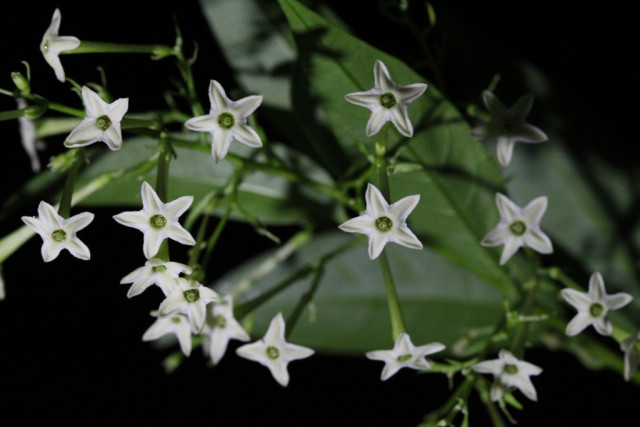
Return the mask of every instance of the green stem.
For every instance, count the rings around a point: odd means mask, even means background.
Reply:
[[[522,359],[524,355],[524,346],[529,327],[529,322],[522,322],[518,327],[513,339],[511,347],[512,352],[517,358]],[[521,312],[521,316],[528,316],[533,308],[536,293],[540,280],[540,278],[536,275],[531,282],[531,286],[526,295],[524,304]]]
[[[174,49],[170,47],[162,45],[148,45],[126,44],[86,41],[81,41],[80,45],[77,48],[60,52],[60,55],[93,53],[140,53],[151,54],[158,57],[162,57],[170,55],[175,55]]]
[[[168,188],[169,166],[172,152],[169,140],[170,139],[162,133],[158,145],[158,151],[159,151],[157,167],[156,186],[155,190],[157,195],[163,202],[167,203],[168,197]],[[165,261],[170,261],[168,241],[166,238],[162,243],[155,257],[159,258]]]
[[[485,381],[482,377],[479,382],[478,380],[475,385],[478,390],[481,399],[486,408],[490,418],[494,427],[506,427],[504,422],[494,403],[491,399],[490,394],[486,380]]]
[[[292,313],[286,321],[287,327],[285,334],[285,339],[289,338],[302,312],[309,304],[312,300],[314,295],[317,290],[319,284],[324,272],[322,264],[316,268],[313,280],[311,285],[309,289],[301,298]]]
[[[73,163],[69,169],[63,190],[58,211],[59,215],[67,219],[70,215],[70,211],[72,202],[72,198],[79,169],[84,160],[84,147],[79,147],[81,148],[71,149],[74,150],[74,158]]]
[[[77,109],[70,107],[57,103],[52,102],[47,104],[47,108],[56,111],[60,112],[81,118],[83,118],[86,116],[86,112],[83,110]]]
[[[121,129],[148,128],[155,129],[153,130],[158,130],[163,124],[156,120],[139,119],[133,118],[125,118],[121,122]]]
[[[389,122],[387,122],[382,128],[379,133],[379,136],[375,146],[376,156],[376,163],[378,174],[378,181],[379,189],[387,201],[390,201],[390,192],[388,178],[388,171],[386,155],[386,145]]]
[[[216,227],[207,244],[206,250],[201,263],[204,272],[208,264],[209,264],[212,253],[221,234],[226,224],[232,210],[232,205],[233,204],[229,203],[224,213],[220,219]]]
[[[17,118],[24,117],[25,111],[25,109],[14,109],[16,110],[12,110],[4,111],[0,112],[0,121],[12,120]]]
[[[191,106],[192,112],[194,116],[199,116],[204,115],[204,110],[197,96],[195,88],[195,84],[191,67],[193,60],[185,58],[181,49],[176,52],[177,67],[182,76],[187,88],[187,99]]]

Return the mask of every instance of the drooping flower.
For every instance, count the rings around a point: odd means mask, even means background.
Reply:
[[[414,249],[422,249],[422,244],[407,226],[406,221],[408,216],[416,206],[420,199],[420,195],[408,196],[391,205],[387,203],[380,191],[373,184],[368,184],[365,196],[366,208],[365,214],[347,221],[339,226],[342,231],[366,234],[369,238],[368,255],[373,260],[379,256],[387,242],[393,242]]]
[[[242,341],[249,341],[250,337],[234,317],[233,312],[233,300],[231,295],[227,295],[220,301],[208,306],[209,312],[205,326],[205,330],[206,336],[203,345],[203,347],[210,357],[214,365],[218,364],[225,353],[228,345],[229,340],[234,339]]]
[[[368,359],[386,362],[382,371],[381,380],[384,381],[391,377],[398,371],[403,368],[409,368],[417,370],[423,370],[431,368],[430,362],[426,360],[426,356],[444,350],[445,346],[440,343],[432,343],[416,347],[412,343],[410,337],[407,333],[401,333],[397,338],[393,349],[389,350],[379,350],[366,353]]]
[[[481,373],[488,373],[495,376],[495,380],[491,388],[490,393],[492,401],[499,401],[507,390],[513,387],[517,388],[527,397],[531,400],[537,401],[537,393],[529,377],[533,375],[538,375],[542,372],[541,368],[528,362],[517,359],[512,353],[507,350],[500,350],[498,359],[489,360],[477,363],[473,368],[474,371]]]
[[[147,330],[142,337],[143,341],[151,341],[156,340],[167,334],[174,334],[177,338],[184,356],[189,356],[192,348],[191,333],[191,328],[188,318],[183,314],[179,313],[163,317],[159,317]]]
[[[473,137],[480,140],[497,140],[497,151],[499,163],[503,166],[507,166],[511,160],[514,146],[516,142],[537,143],[547,141],[547,135],[540,129],[525,122],[525,118],[530,112],[533,101],[533,95],[525,95],[518,99],[512,107],[507,109],[490,90],[484,90],[483,95],[483,101],[490,114],[490,120],[487,124],[473,128],[469,134]]]
[[[140,230],[144,233],[143,249],[145,256],[149,259],[156,255],[163,240],[169,238],[186,245],[194,245],[195,241],[189,232],[184,229],[178,221],[180,216],[188,209],[193,201],[193,196],[184,196],[166,204],[161,201],[154,190],[147,182],[143,182],[141,189],[143,209],[139,211],[132,211],[124,212],[113,217],[120,224]]]
[[[540,230],[540,222],[547,208],[547,197],[543,196],[534,199],[524,208],[519,207],[503,194],[496,193],[496,203],[501,217],[498,225],[485,236],[480,244],[490,247],[504,245],[503,251],[500,260],[500,265],[505,264],[517,251],[521,246],[527,246],[543,254],[553,253],[553,246],[547,235]]]
[[[148,260],[143,267],[138,268],[124,277],[119,283],[124,284],[133,283],[127,294],[127,297],[137,296],[153,284],[157,285],[163,292],[165,296],[169,295],[177,288],[176,279],[179,277],[180,273],[191,274],[192,270],[189,266],[175,262],[167,262],[158,258],[154,258]]]
[[[567,325],[565,333],[569,336],[574,336],[578,334],[588,326],[593,325],[597,332],[602,335],[611,335],[613,327],[607,316],[610,311],[618,309],[626,305],[631,302],[632,296],[626,293],[619,293],[607,296],[605,288],[604,281],[600,273],[596,272],[591,275],[590,279],[588,292],[581,292],[574,289],[563,289],[561,293],[564,299],[571,305],[579,311]]]
[[[119,150],[122,146],[121,122],[128,109],[128,98],[120,98],[110,104],[105,102],[98,94],[87,87],[83,85],[82,90],[83,101],[86,108],[86,116],[71,132],[66,139],[64,143],[65,147],[76,147],[89,145],[99,141],[104,141],[111,150]]]
[[[22,145],[25,151],[30,158],[31,166],[33,172],[38,172],[41,167],[37,152],[40,144],[37,139],[35,122],[27,117],[18,118],[20,136]],[[17,98],[16,100],[18,109],[23,109],[28,106],[27,102],[22,98]]]
[[[366,135],[371,136],[379,132],[382,127],[386,122],[391,121],[402,135],[410,138],[413,134],[413,127],[408,115],[407,106],[426,91],[427,85],[423,83],[417,83],[404,86],[398,85],[392,80],[386,67],[382,61],[376,60],[374,67],[374,88],[367,91],[350,93],[344,97],[349,102],[367,108],[372,112],[366,127]]]
[[[289,374],[287,368],[288,363],[292,361],[309,357],[314,353],[313,349],[289,343],[285,341],[285,323],[281,313],[278,313],[272,320],[268,329],[265,335],[261,340],[248,344],[242,346],[237,349],[237,354],[242,357],[258,362],[268,368],[277,382],[283,386],[287,386],[289,381]]]
[[[234,102],[228,98],[222,86],[216,80],[210,80],[209,95],[211,107],[208,115],[191,118],[185,123],[185,127],[191,130],[211,133],[212,139],[212,156],[216,162],[224,158],[228,152],[230,144],[233,139],[251,147],[262,147],[262,142],[256,131],[247,125],[247,119],[260,105],[262,101],[262,96],[249,96]]]
[[[637,346],[637,343],[640,342],[640,331],[637,334],[625,339],[621,345],[621,349],[624,353],[624,377],[626,381],[629,381],[636,371],[638,366],[640,363],[640,351]]]
[[[90,249],[75,235],[78,231],[83,229],[89,225],[94,218],[94,214],[87,212],[81,213],[66,219],[59,215],[53,206],[41,200],[38,209],[38,217],[22,216],[22,221],[35,232],[40,235],[43,241],[41,252],[44,261],[49,262],[55,259],[59,254],[61,250],[66,249],[74,256],[83,260],[90,260]]]
[[[60,9],[55,9],[50,25],[44,35],[40,45],[40,49],[46,61],[53,69],[59,81],[64,82],[65,78],[64,70],[58,56],[60,52],[75,49],[80,45],[80,40],[72,36],[58,36],[61,18]]]
[[[182,313],[187,315],[194,332],[200,333],[204,326],[206,314],[206,305],[219,300],[219,295],[211,289],[206,287],[199,283],[182,278],[177,278],[177,287],[161,304],[158,311],[159,317],[164,317],[178,313]]]

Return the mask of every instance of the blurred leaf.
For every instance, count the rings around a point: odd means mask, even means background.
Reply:
[[[425,244],[481,277],[507,295],[514,295],[514,281],[498,263],[500,249],[483,248],[478,242],[497,224],[499,218],[495,202],[495,191],[503,191],[503,183],[494,158],[490,156],[481,144],[469,137],[469,126],[459,112],[431,84],[426,93],[409,105],[409,113],[416,130],[414,137],[408,142],[395,130],[390,133],[391,150],[401,149],[401,159],[423,166],[421,171],[391,176],[392,200],[412,194],[420,194],[422,199],[415,211],[409,218],[409,224]],[[350,92],[367,90],[373,87],[373,65],[378,58],[384,62],[395,82],[403,85],[426,81],[397,58],[380,51],[336,27],[294,0],[280,0],[280,4],[288,19],[294,34],[300,56],[318,104],[323,110],[333,133],[353,163],[364,163],[357,147],[361,143],[372,145],[373,141],[365,136],[364,128],[370,115],[369,110],[346,102],[343,97]],[[531,275],[530,269],[519,254],[508,266],[517,276]]]
[[[502,314],[502,295],[469,273],[454,267],[437,255],[427,250],[417,251],[390,244],[386,248],[389,254],[394,277],[412,340],[417,346],[432,341],[439,341],[450,347],[458,338],[474,328],[493,326]],[[392,348],[391,331],[387,301],[380,268],[368,258],[366,245],[362,244],[329,261],[314,298],[314,317],[309,316],[309,308],[303,312],[292,334],[292,341],[328,352],[362,354],[368,350]],[[355,237],[337,231],[317,237],[287,260],[279,263],[271,273],[254,283],[248,292],[235,300],[237,304],[261,294],[306,265],[351,240]],[[308,290],[312,280],[311,276],[296,283],[256,310],[254,335],[258,336],[266,330],[274,314],[280,311],[287,317],[300,297]],[[218,280],[216,290],[233,293],[234,285],[256,270],[257,266],[273,253],[269,252],[245,263]],[[446,351],[451,354],[451,347]]]

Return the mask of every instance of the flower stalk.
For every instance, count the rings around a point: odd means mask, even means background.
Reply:
[[[81,165],[84,161],[84,147],[78,147],[80,148],[73,149],[74,155],[73,163],[68,172],[63,191],[59,207],[57,212],[64,218],[69,218],[75,184],[77,179],[77,175]]]

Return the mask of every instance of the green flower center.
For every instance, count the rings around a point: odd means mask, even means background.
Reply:
[[[58,242],[62,242],[66,240],[67,235],[65,231],[61,229],[59,229],[52,232],[52,237],[54,241]]]
[[[150,218],[150,222],[151,226],[158,229],[162,228],[166,225],[167,221],[162,215],[155,215]]]
[[[503,369],[504,372],[511,375],[514,375],[518,373],[518,369],[516,365],[510,364],[506,364]]]
[[[387,232],[391,230],[393,226],[393,223],[391,219],[385,216],[386,217],[380,217],[375,220],[375,225],[377,229],[381,232]]]
[[[214,322],[214,327],[216,327],[224,329],[226,326],[227,321],[225,317],[221,315],[217,315],[214,317],[213,324]]]
[[[102,130],[105,131],[110,127],[112,123],[110,119],[107,115],[99,116],[96,120],[96,127]]]
[[[184,298],[190,303],[196,302],[200,298],[199,294],[199,290],[195,289],[191,289],[183,292]]]
[[[44,43],[43,48],[44,52],[48,52],[49,48],[49,40],[48,40]]]
[[[601,303],[595,303],[590,306],[589,310],[590,314],[594,317],[598,317],[602,315],[604,308]]]
[[[268,358],[274,360],[278,358],[279,356],[279,352],[278,348],[271,346],[266,349],[266,353]]]
[[[155,273],[162,273],[166,271],[167,269],[167,267],[163,265],[160,265],[152,267],[152,272]]]
[[[523,235],[526,231],[527,228],[525,223],[522,221],[517,221],[513,222],[509,227],[511,232],[515,235],[519,236]]]
[[[501,130],[506,134],[512,134],[514,131],[516,124],[513,120],[505,120],[502,125]]]
[[[182,320],[178,317],[174,317],[170,320],[175,324],[179,324],[181,321]]]
[[[235,121],[234,116],[229,113],[226,112],[221,114],[218,117],[218,122],[219,126],[225,129],[229,129],[233,127],[235,123]]]
[[[380,102],[382,106],[388,109],[393,107],[397,104],[395,96],[391,93],[385,93],[387,94],[383,94],[380,98]]]
[[[409,354],[404,354],[406,355],[401,355],[397,357],[397,361],[400,362],[405,362],[411,359],[412,356]]]

